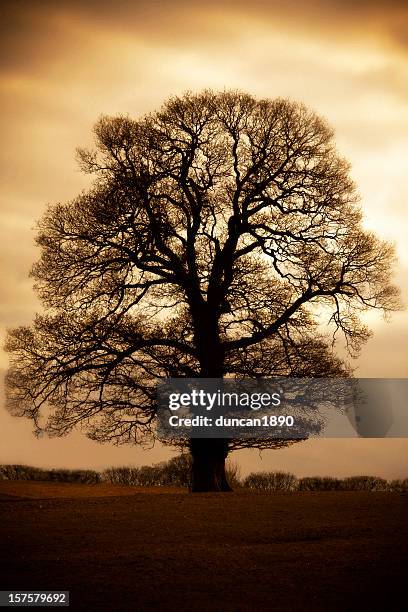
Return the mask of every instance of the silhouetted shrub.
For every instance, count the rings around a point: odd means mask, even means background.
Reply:
[[[399,479],[393,480],[389,483],[388,488],[388,490],[398,492],[408,492],[408,478],[404,479]]]
[[[106,469],[102,474],[102,479],[107,482],[114,484],[118,484],[130,486],[157,486],[162,485],[160,469],[156,466],[143,466],[141,467],[117,467]]]
[[[128,467],[123,467],[119,468],[111,468],[105,469],[102,473],[102,480],[109,483],[114,484],[121,484],[125,485],[134,484],[135,477],[134,473],[138,470]]]
[[[170,462],[163,462],[152,466],[130,467],[115,467],[104,470],[102,474],[102,479],[107,482],[114,484],[118,484],[130,486],[140,486],[144,487],[155,486],[189,486],[184,482],[186,481],[185,470],[182,469],[181,462],[169,465]]]
[[[371,476],[363,476],[355,476],[346,478],[342,480],[342,490],[355,491],[384,491],[388,489],[388,484],[386,480],[382,478]]]
[[[101,479],[99,472],[91,470],[45,469],[22,465],[2,465],[0,468],[0,479],[7,480],[20,480],[43,481],[65,482],[89,484],[97,484]]]
[[[190,488],[191,484],[191,469],[192,463],[190,454],[182,453],[163,464],[162,470],[165,483],[168,486],[174,486]]]
[[[342,490],[342,480],[332,477],[317,477],[305,477],[298,480],[298,490],[305,491],[319,491],[338,490]]]
[[[233,490],[242,487],[241,473],[240,466],[235,462],[227,459],[225,468],[226,476],[228,482]]]
[[[243,486],[251,490],[255,490],[267,492],[282,491],[293,491],[297,489],[297,479],[294,474],[283,472],[259,472],[250,474],[243,480]]]

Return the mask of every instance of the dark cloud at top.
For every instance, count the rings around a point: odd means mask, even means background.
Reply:
[[[75,30],[75,24],[89,28],[90,33],[95,29],[122,31],[141,37],[177,45],[194,40],[199,41],[203,31],[215,37],[222,37],[222,28],[218,23],[219,17],[256,20],[306,32],[311,37],[333,36],[344,37],[381,38],[385,41],[408,51],[408,3],[404,0],[289,0],[283,3],[276,0],[207,0],[205,4],[183,0],[149,0],[113,2],[109,0],[30,0],[4,0],[0,5],[0,34],[1,38],[0,59],[0,68],[7,71],[18,71],[39,66],[57,54],[63,41],[59,33],[64,19],[69,21]],[[76,53],[74,41],[69,52]]]

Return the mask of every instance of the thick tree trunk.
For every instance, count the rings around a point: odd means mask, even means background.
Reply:
[[[190,450],[192,458],[192,483],[191,488],[192,492],[224,492],[231,491],[225,472],[225,462],[228,452],[228,442],[224,439],[190,439]],[[218,330],[218,313],[215,307],[211,308],[206,304],[202,304],[198,298],[197,303],[192,303],[192,314],[195,325],[195,343],[197,347],[200,365],[199,377],[204,379],[213,378],[222,379],[224,374],[224,356]]]
[[[190,449],[192,457],[192,484],[191,488],[192,492],[228,492],[232,490],[228,483],[225,472],[225,462],[228,452],[228,442],[224,439],[191,439],[190,444]]]

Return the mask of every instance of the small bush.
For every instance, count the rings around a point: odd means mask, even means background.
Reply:
[[[256,490],[265,492],[286,491],[293,491],[297,489],[297,479],[293,474],[284,472],[259,472],[250,474],[243,480],[243,486],[251,490]]]
[[[298,484],[298,490],[305,491],[319,491],[338,490],[342,490],[342,482],[340,479],[332,477],[319,477],[306,477],[299,479]]]
[[[188,455],[183,454],[169,460],[152,466],[109,468],[102,473],[102,479],[113,484],[119,484],[131,486],[173,486],[188,487],[190,483],[191,460]]]
[[[397,479],[390,482],[388,486],[388,490],[396,492],[408,492],[408,478],[406,479]]]
[[[241,471],[239,466],[237,463],[227,459],[225,469],[227,481],[233,490],[242,487],[241,475]]]
[[[160,465],[158,466],[143,466],[138,468],[128,467],[109,468],[102,473],[102,480],[110,483],[131,486],[159,486],[163,484]]]
[[[108,468],[102,472],[102,480],[109,483],[114,484],[129,485],[133,485],[137,480],[137,475],[138,471],[137,468],[123,467],[117,468]]]
[[[366,476],[356,476],[350,477],[343,479],[342,484],[342,490],[351,491],[384,491],[388,489],[388,484],[386,480],[382,478],[371,476]]]
[[[191,469],[192,463],[191,456],[186,453],[182,453],[163,464],[162,470],[164,482],[168,486],[174,486],[190,488],[191,486]]]

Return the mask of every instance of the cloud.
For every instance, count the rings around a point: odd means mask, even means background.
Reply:
[[[67,25],[73,25],[70,42],[70,54],[75,58],[76,52],[74,30],[85,24],[88,32],[103,31],[128,33],[137,39],[150,40],[153,44],[164,43],[173,47],[198,46],[204,38],[227,45],[237,30],[250,29],[257,21],[273,29],[302,32],[313,38],[351,40],[358,46],[362,40],[394,46],[402,50],[407,51],[408,9],[406,2],[395,1],[309,0],[290,0],[284,3],[273,0],[230,0],[221,2],[210,0],[203,4],[182,0],[153,2],[146,0],[135,2],[130,0],[113,3],[107,0],[64,0],[57,3],[52,0],[4,0],[1,7],[2,34],[1,64],[7,71],[34,69],[65,50],[63,33]]]

